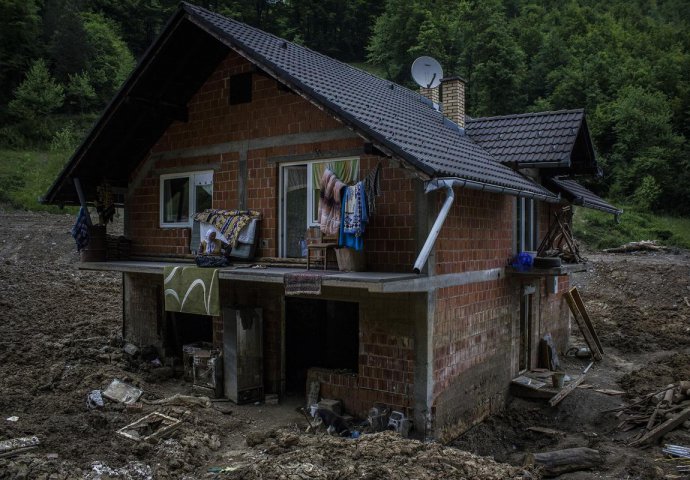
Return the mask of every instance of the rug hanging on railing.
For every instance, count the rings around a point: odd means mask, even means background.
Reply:
[[[338,274],[338,271],[326,271],[311,270],[292,273],[285,273],[284,278],[285,296],[304,295],[321,295],[322,280],[324,276]]]
[[[202,268],[191,266],[165,266],[164,271],[164,288],[165,310],[170,311],[215,316],[220,315],[220,303],[218,275],[218,268]]]

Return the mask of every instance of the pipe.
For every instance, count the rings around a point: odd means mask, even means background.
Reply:
[[[413,271],[419,274],[424,266],[439,234],[444,222],[451,207],[455,197],[452,183],[448,184],[444,182],[433,189],[445,188],[446,192],[446,198],[444,203],[418,256],[415,262]],[[427,194],[429,191],[427,186],[427,188]]]
[[[447,216],[455,197],[453,189],[455,186],[490,192],[515,195],[519,197],[530,198],[556,203],[560,201],[560,194],[553,196],[509,188],[496,186],[477,181],[448,177],[444,178],[438,178],[428,182],[424,192],[429,193],[444,188],[446,191],[446,199],[416,260],[413,269],[414,273],[420,273],[428,258]]]

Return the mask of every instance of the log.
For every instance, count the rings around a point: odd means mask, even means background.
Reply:
[[[525,460],[526,465],[531,465],[535,464],[543,466],[543,475],[547,477],[554,477],[569,472],[590,469],[602,464],[603,460],[599,451],[584,447],[576,447],[567,449],[540,453],[528,454]]]
[[[653,441],[657,439],[681,425],[687,420],[690,419],[690,408],[687,408],[670,419],[664,422],[642,437],[641,438],[630,443],[629,446],[637,447]]]

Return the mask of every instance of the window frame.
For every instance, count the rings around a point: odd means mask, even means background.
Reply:
[[[211,195],[213,195],[213,178],[214,170],[201,170],[199,171],[193,171],[177,173],[161,174],[159,178],[159,224],[160,228],[184,228],[193,226],[193,216],[196,211],[196,199],[195,190],[197,177],[209,176],[211,182],[202,185],[211,185]],[[164,190],[165,181],[187,177],[189,183],[188,196],[188,221],[184,222],[164,222],[164,211],[165,201],[164,196],[165,188]]]
[[[305,234],[308,228],[320,225],[317,217],[315,222],[313,217],[314,207],[314,197],[312,193],[314,189],[312,165],[324,163],[331,163],[343,161],[358,161],[357,178],[359,180],[361,169],[361,158],[357,156],[342,157],[286,162],[279,163],[279,178],[278,180],[279,190],[278,194],[279,198],[278,225],[279,243],[278,241],[279,250],[278,254],[279,258],[285,258],[287,250],[285,228],[285,219],[287,214],[286,193],[286,185],[287,177],[284,173],[286,167],[303,166],[307,166],[307,200],[306,204],[307,214],[307,225],[304,226]]]
[[[538,247],[538,236],[539,232],[538,211],[538,203],[534,198],[517,197],[515,211],[515,244],[514,242],[515,253],[517,254],[523,251],[535,251]],[[528,236],[530,241],[528,246]]]

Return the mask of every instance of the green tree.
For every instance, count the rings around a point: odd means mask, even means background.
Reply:
[[[109,21],[99,14],[89,13],[83,13],[84,28],[86,33],[86,40],[92,52],[88,58],[85,70],[88,74],[97,95],[102,104],[107,103],[127,77],[135,65],[135,60],[127,46],[120,37],[113,23]]]
[[[6,106],[12,93],[22,80],[32,61],[37,57],[41,50],[40,37],[40,24],[41,20],[38,14],[39,8],[37,2],[33,0],[0,0],[0,120],[2,120],[2,106]]]
[[[14,90],[14,97],[8,106],[9,113],[16,119],[20,133],[28,140],[43,141],[50,137],[51,131],[50,114],[62,107],[64,100],[64,88],[54,80],[50,74],[43,59],[37,59],[29,70],[23,82]]]

